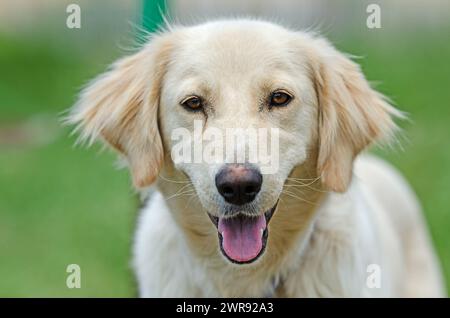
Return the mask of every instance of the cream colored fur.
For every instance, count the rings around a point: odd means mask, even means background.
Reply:
[[[139,52],[116,63],[110,71],[95,80],[85,89],[68,120],[77,125],[83,139],[93,140],[100,138],[117,150],[129,163],[135,186],[145,193],[152,192],[139,218],[135,239],[133,262],[141,297],[254,297],[275,296],[298,297],[364,297],[443,296],[444,292],[438,264],[429,239],[417,200],[405,181],[386,163],[369,156],[357,156],[370,144],[390,137],[395,130],[394,117],[402,117],[382,96],[371,88],[357,65],[325,40],[307,33],[291,31],[272,23],[246,20],[215,21],[192,27],[174,27],[153,37]],[[220,216],[226,204],[217,193],[214,184],[214,176],[221,164],[174,164],[170,156],[171,132],[178,127],[191,128],[194,119],[219,128],[234,127],[280,128],[280,170],[272,175],[265,175],[262,190],[251,207],[256,211],[266,211],[281,199],[269,227],[268,245],[264,254],[255,263],[244,265],[232,264],[220,253],[216,229],[206,214]],[[267,110],[260,103],[272,90],[284,88],[294,95],[292,102],[282,109]],[[204,96],[210,106],[202,113],[190,113],[180,107],[180,100],[191,93]],[[372,289],[367,283],[371,263],[381,268],[381,287]]]

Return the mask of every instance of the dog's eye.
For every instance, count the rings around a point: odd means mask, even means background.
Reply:
[[[203,103],[200,97],[196,96],[192,96],[185,99],[180,104],[189,110],[196,111],[200,110],[203,106]]]
[[[277,91],[273,92],[270,98],[270,102],[269,103],[270,107],[278,107],[287,105],[292,99],[292,96],[286,92],[284,91]]]

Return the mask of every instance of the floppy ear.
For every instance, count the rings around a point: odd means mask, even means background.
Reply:
[[[317,167],[318,173],[325,188],[331,191],[345,192],[352,178],[353,161],[357,154],[373,142],[391,135],[396,128],[396,126],[391,117],[402,117],[402,114],[390,105],[384,96],[372,89],[362,73],[359,66],[324,40],[316,39],[318,48],[312,63],[319,106],[319,149]]]
[[[125,156],[132,174],[133,182],[136,187],[144,187],[150,185],[156,178],[163,161],[163,148],[158,126],[158,109],[162,79],[168,62],[171,45],[167,35],[154,38],[138,52],[122,59],[113,64],[110,70],[93,80],[82,92],[78,102],[72,109],[68,119],[69,123],[76,125],[81,134],[80,138],[92,144],[95,140],[100,139]]]

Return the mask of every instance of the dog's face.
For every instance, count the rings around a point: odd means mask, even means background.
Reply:
[[[223,138],[205,138],[202,149],[220,141],[223,155],[211,160],[180,160],[174,166],[185,173],[193,183],[198,197],[218,229],[224,253],[234,262],[248,262],[254,260],[263,250],[267,236],[267,224],[275,209],[285,181],[292,169],[305,160],[317,123],[317,106],[313,81],[309,78],[306,57],[293,52],[292,37],[285,30],[268,25],[262,25],[257,29],[239,26],[222,29],[221,23],[208,26],[201,26],[188,31],[173,54],[172,63],[167,71],[161,95],[160,110],[160,128],[165,149],[174,149],[179,140],[172,140],[173,132],[180,127],[187,129],[193,137],[195,133],[195,123],[200,123],[202,137],[215,129]],[[261,157],[249,163],[248,155],[253,144],[246,132],[253,130],[263,144],[256,148],[267,147],[272,153],[272,169],[265,173]],[[234,138],[235,131],[237,142],[241,141],[242,146],[226,144],[226,138]],[[234,159],[226,160],[226,151],[235,155]],[[244,153],[247,157],[239,162],[238,157]],[[270,149],[272,137],[277,146]]]
[[[355,64],[324,41],[302,33],[293,32],[269,23],[246,21],[230,21],[213,23],[175,30],[154,39],[138,53],[118,62],[110,72],[104,75],[85,91],[79,103],[74,109],[71,120],[81,125],[85,136],[94,139],[99,136],[127,157],[136,187],[148,186],[154,181],[163,162],[169,161],[175,169],[184,173],[195,187],[196,195],[218,230],[222,252],[233,263],[248,263],[254,261],[263,253],[268,235],[267,226],[277,206],[284,185],[291,172],[306,162],[315,169],[308,174],[312,178],[319,176],[323,189],[335,191],[345,191],[351,178],[352,163],[355,156],[367,145],[394,128],[389,114],[396,114],[380,95],[371,89]],[[180,142],[179,130],[191,137]],[[181,150],[190,154],[179,158],[172,158]],[[269,164],[260,153],[270,153]],[[201,151],[193,143],[200,140]],[[213,156],[204,155],[212,149]],[[250,148],[255,150],[253,158]]]

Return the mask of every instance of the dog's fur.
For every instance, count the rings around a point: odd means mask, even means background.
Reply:
[[[323,39],[307,33],[291,31],[272,23],[246,20],[212,22],[192,27],[173,27],[152,37],[140,51],[115,63],[111,70],[95,80],[85,89],[70,116],[70,122],[78,125],[82,138],[92,141],[100,138],[119,152],[128,162],[135,186],[145,193],[152,184],[155,190],[141,212],[136,233],[133,262],[141,296],[199,297],[274,296],[301,297],[370,296],[444,296],[439,269],[416,198],[405,181],[390,166],[378,159],[358,154],[373,142],[391,137],[396,127],[392,118],[402,116],[382,96],[371,88],[356,64]],[[216,229],[207,215],[223,216],[226,205],[214,186],[214,177],[220,164],[174,164],[170,155],[172,129],[179,127],[192,128],[193,118],[218,127],[280,127],[280,169],[276,174],[265,176],[261,191],[251,208],[255,211],[266,211],[280,199],[277,209],[269,225],[268,245],[264,254],[254,263],[242,265],[232,264],[220,253]],[[270,111],[261,106],[261,99],[275,89],[282,87],[296,96],[288,106]],[[202,94],[210,106],[202,113],[191,113],[180,107],[180,100],[188,94]],[[381,285],[374,288],[366,281],[380,268]]]

